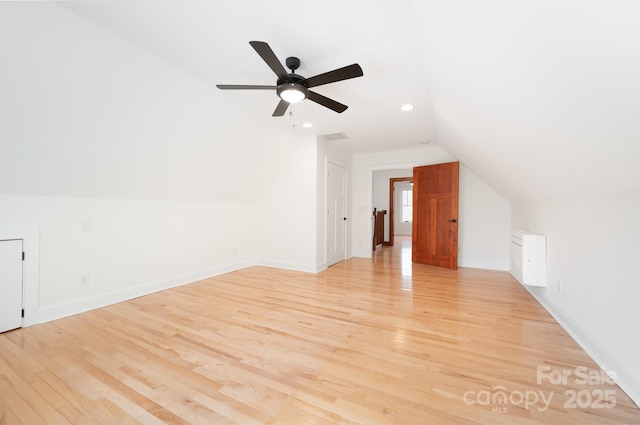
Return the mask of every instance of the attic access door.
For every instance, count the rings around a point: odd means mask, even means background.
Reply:
[[[458,200],[459,178],[459,162],[448,163],[414,168],[413,181],[413,209],[412,262],[454,269],[457,269],[458,235]]]
[[[0,240],[0,332],[4,332],[21,327],[22,325],[23,292],[22,269],[23,253],[22,240]]]

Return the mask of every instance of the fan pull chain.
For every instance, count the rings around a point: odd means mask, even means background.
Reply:
[[[294,115],[293,110],[294,105],[290,105],[289,114],[289,115],[291,118],[293,123],[292,126],[292,130],[296,131],[296,124]]]

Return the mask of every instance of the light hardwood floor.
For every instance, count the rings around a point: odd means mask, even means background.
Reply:
[[[254,267],[64,319],[0,335],[0,424],[295,424],[581,424],[640,424],[640,411],[617,386],[607,383],[594,362],[508,273],[467,269],[455,271],[411,264],[410,241],[398,237],[396,247],[379,249],[373,260],[353,259],[336,265],[317,275],[259,267]],[[553,383],[562,371],[570,371],[565,383]],[[590,382],[579,383],[583,372],[592,374]]]

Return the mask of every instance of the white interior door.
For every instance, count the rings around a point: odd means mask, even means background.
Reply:
[[[344,260],[346,257],[346,188],[346,172],[345,168],[332,162],[328,162],[327,171],[327,189],[326,200],[327,210],[326,233],[326,244],[327,250],[326,261],[328,266]]]
[[[21,327],[22,323],[23,290],[22,281],[22,240],[2,240],[0,243],[0,333]]]

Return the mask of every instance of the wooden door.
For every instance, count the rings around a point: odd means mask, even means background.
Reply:
[[[412,262],[454,269],[457,269],[458,233],[458,214],[459,162],[453,162],[439,165],[415,167],[413,179],[413,205],[414,211],[412,245]]]
[[[0,333],[21,327],[22,323],[23,290],[22,281],[22,240],[4,240],[0,242]]]

